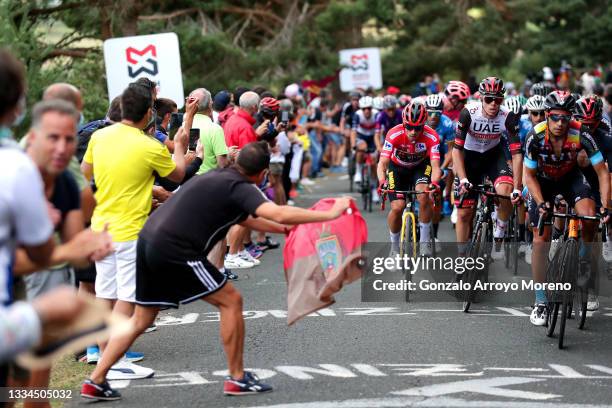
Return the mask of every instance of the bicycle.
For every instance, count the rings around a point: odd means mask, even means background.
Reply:
[[[577,303],[575,310],[579,330],[584,329],[587,313],[588,289],[588,283],[590,276],[581,276],[587,281],[579,284],[579,272],[580,220],[595,221],[601,220],[599,216],[584,216],[578,215],[568,209],[567,213],[553,213],[550,219],[561,218],[566,219],[565,237],[546,270],[546,283],[554,283],[569,284],[572,290],[556,290],[552,288],[546,290],[547,302],[547,309],[546,336],[553,337],[560,308],[561,316],[559,323],[558,348],[563,350],[566,322],[571,316],[574,302]],[[540,217],[538,224],[539,235],[543,234],[544,217]]]
[[[374,161],[372,157],[376,152],[371,152],[363,150],[358,150],[365,155],[365,160],[361,167],[361,177],[360,192],[362,197],[363,207],[364,211],[372,212],[372,203],[373,199],[372,190],[377,185],[373,181],[372,171],[371,170],[374,164]],[[352,189],[354,176],[352,178],[349,174],[349,178],[351,181],[351,193]],[[358,148],[353,148],[356,153]],[[353,152],[353,161],[355,156]]]
[[[400,251],[399,255],[403,258],[405,256],[414,257],[418,257],[418,246],[420,235],[420,230],[417,226],[417,215],[413,210],[413,203],[417,195],[429,193],[429,191],[423,191],[409,190],[405,191],[384,189],[383,188],[381,200],[381,211],[385,211],[385,205],[386,197],[388,193],[402,194],[406,196],[406,204],[402,213],[402,221],[400,233]],[[432,256],[435,256],[435,241],[432,233],[430,240],[430,244],[432,247]],[[405,270],[407,281],[411,280],[412,275],[410,270]],[[406,301],[409,301],[409,292],[407,289],[406,294]]]
[[[470,191],[480,194],[480,198],[475,218],[472,236],[468,246],[467,257],[474,259],[483,258],[485,267],[481,270],[474,268],[467,269],[461,276],[460,280],[469,283],[469,288],[460,295],[463,301],[462,307],[463,312],[467,313],[471,305],[476,299],[478,291],[475,287],[477,281],[488,282],[488,273],[490,261],[490,256],[493,244],[493,225],[492,212],[493,214],[496,199],[505,199],[510,200],[509,196],[502,195],[495,193],[492,185],[488,184],[483,184],[471,187]],[[465,197],[465,193],[460,200],[459,207],[461,208]]]
[[[515,277],[518,273],[518,250],[520,242],[520,231],[518,211],[518,206],[514,206],[508,226],[504,242],[505,258],[505,265],[506,269],[512,269],[513,274]]]

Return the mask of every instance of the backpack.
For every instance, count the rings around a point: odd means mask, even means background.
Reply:
[[[77,147],[75,155],[79,162],[82,162],[83,158],[88,146],[92,134],[96,131],[112,124],[113,123],[105,119],[97,120],[88,123],[79,129],[77,133],[78,137]]]

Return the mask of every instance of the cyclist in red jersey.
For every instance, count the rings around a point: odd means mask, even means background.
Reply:
[[[418,191],[439,191],[440,170],[439,135],[431,128],[425,125],[427,118],[427,111],[425,105],[419,101],[413,101],[402,110],[402,123],[390,129],[386,136],[377,170],[380,185],[380,189],[387,188],[391,190],[405,191],[414,189]],[[419,210],[420,246],[422,255],[430,255],[433,249],[430,242],[432,222],[432,200],[429,194],[418,194]],[[391,253],[399,253],[399,245],[402,213],[406,205],[406,197],[400,193],[390,193],[391,209],[388,216],[388,224],[392,246]]]
[[[450,118],[453,122],[457,122],[461,112],[471,94],[468,85],[460,81],[449,81],[444,92],[446,97],[444,103],[444,114]]]

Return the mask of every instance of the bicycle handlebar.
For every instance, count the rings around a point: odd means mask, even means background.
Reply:
[[[432,191],[428,191],[406,190],[398,190],[384,189],[382,190],[381,191],[382,195],[381,204],[381,211],[385,211],[385,207],[386,195],[389,193],[396,193],[410,195],[417,195],[429,193]]]
[[[596,221],[601,220],[601,216],[597,215],[593,216],[589,216],[573,214],[563,213],[553,213],[550,218],[551,220],[555,218],[573,219],[577,220]],[[539,236],[543,236],[543,231],[544,217],[540,215],[537,227]]]
[[[467,192],[475,192],[479,194],[484,195],[488,197],[504,199],[511,200],[511,196],[501,195],[486,189],[487,185],[479,185],[473,186]],[[466,197],[467,193],[461,195],[459,204],[459,208],[461,208]]]

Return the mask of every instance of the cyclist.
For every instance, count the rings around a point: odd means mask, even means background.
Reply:
[[[580,122],[593,138],[607,163],[609,172],[612,172],[612,132],[612,128],[609,121],[603,115],[603,102],[597,95],[591,95],[579,99],[576,104],[574,114],[574,118]],[[597,175],[595,171],[582,151],[578,158],[578,163],[592,190],[596,198],[599,196],[599,187]],[[609,232],[607,238],[603,246],[603,257],[606,262],[612,261],[612,237]],[[599,305],[597,298],[593,296],[589,296],[589,301],[587,305],[588,310],[597,310]],[[598,201],[597,205],[602,205]]]
[[[540,83],[535,83],[531,86],[530,90],[530,94],[531,96],[538,95],[543,97],[546,98],[548,94],[555,90],[554,89],[551,85],[547,83],[539,82]]]
[[[452,120],[443,114],[443,97],[439,94],[431,94],[426,97],[425,104],[428,115],[427,125],[436,131],[440,140],[441,172],[441,180],[442,198],[443,206],[435,206],[433,224],[434,236],[437,240],[438,227],[441,216],[441,210],[447,216],[451,214],[450,197],[451,183],[448,181],[453,180],[452,171],[452,160],[451,153],[455,130]]]
[[[460,81],[449,81],[445,89],[445,93],[446,99],[444,103],[444,114],[450,118],[453,122],[457,122],[461,112],[467,102],[468,99],[471,95],[468,85]]]
[[[351,149],[357,148],[356,155],[356,171],[354,181],[356,183],[362,183],[362,167],[365,160],[365,154],[370,154],[377,151],[381,147],[376,144],[375,139],[376,117],[377,111],[373,109],[373,98],[369,96],[364,96],[359,99],[359,110],[354,113],[352,118]],[[375,203],[379,202],[379,197],[375,186],[373,186],[372,199]],[[375,175],[375,160],[373,160],[371,171]]]
[[[381,152],[382,144],[388,131],[392,128],[402,123],[402,110],[398,108],[398,101],[396,97],[391,95],[386,95],[383,100],[383,110],[378,113],[376,120],[375,142],[377,146],[377,150]]]
[[[402,112],[402,124],[396,126],[387,133],[377,170],[380,189],[386,189],[404,191],[414,188],[418,191],[432,191],[439,190],[440,170],[439,138],[435,130],[425,125],[427,118],[427,111],[425,105],[417,101],[412,101]],[[421,193],[418,197],[419,207],[420,247],[421,255],[430,255],[433,249],[430,242],[431,235],[432,203],[430,195]],[[400,193],[390,193],[391,209],[387,218],[392,246],[391,253],[399,253],[399,245],[402,213],[406,205],[406,197]]]
[[[551,237],[550,227],[544,226],[543,236],[538,234],[537,225],[540,216],[545,216],[551,212],[550,203],[557,194],[561,194],[569,205],[573,206],[577,215],[595,215],[595,204],[591,188],[577,166],[579,152],[584,149],[597,175],[602,202],[609,208],[610,182],[603,156],[599,150],[595,141],[585,128],[581,128],[580,122],[572,120],[571,113],[575,106],[575,99],[566,91],[553,91],[545,99],[546,121],[537,124],[529,134],[526,141],[524,167],[525,179],[530,195],[528,206],[530,222],[534,230],[534,247],[532,261],[532,273],[535,282],[545,282],[547,250],[543,244],[549,241]],[[530,317],[531,324],[541,326],[546,324],[547,315],[545,294],[543,290],[536,290],[536,302]],[[582,221],[582,242],[592,242],[595,232],[596,222]],[[580,254],[582,260],[588,259],[588,252],[584,246]],[[601,213],[607,223],[608,208],[602,207]]]
[[[461,113],[457,126],[453,152],[453,166],[456,176],[456,196],[466,194],[462,207],[458,209],[458,218],[456,226],[456,232],[460,255],[465,255],[477,194],[470,191],[472,183],[482,183],[486,175],[492,181],[497,193],[508,196],[512,191],[512,202],[517,203],[520,199],[522,157],[518,135],[519,116],[502,106],[505,89],[502,79],[494,77],[487,77],[481,81],[479,87],[480,101],[467,104]],[[491,256],[495,261],[503,258],[502,243],[512,207],[508,200],[501,200],[497,209],[497,217],[494,233],[495,243]],[[506,160],[503,144],[501,142],[503,132],[508,132],[509,142],[509,149],[512,155],[513,172]]]
[[[525,140],[527,135],[535,125],[545,120],[544,102],[545,98],[539,95],[533,95],[526,101],[525,108],[528,113],[521,116],[520,123],[519,133],[522,149],[524,151]],[[521,237],[524,237],[526,233],[530,236],[526,237],[528,244],[524,250],[526,263],[531,264],[532,248],[532,244],[533,236],[531,230],[528,226],[528,218],[525,213],[525,208],[522,206],[519,213],[521,231],[520,232]],[[525,187],[523,190],[524,199],[528,202],[528,192]],[[518,252],[523,252],[520,248]]]

